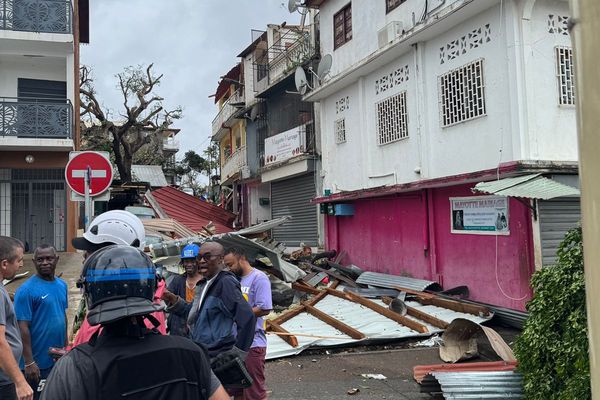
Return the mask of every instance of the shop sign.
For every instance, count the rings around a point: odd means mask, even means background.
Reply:
[[[450,198],[451,208],[451,232],[463,234],[493,234],[509,235],[509,221],[508,198],[503,196],[474,196],[470,197]]]
[[[265,139],[265,165],[269,165],[282,162],[305,152],[305,147],[306,127],[303,125],[289,130]]]

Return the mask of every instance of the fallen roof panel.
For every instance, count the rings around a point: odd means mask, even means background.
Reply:
[[[359,343],[424,336],[428,336],[443,330],[411,316],[405,317],[419,322],[427,327],[429,333],[419,333],[372,310],[360,304],[331,295],[327,295],[315,305],[317,309],[364,334],[367,338],[360,340],[353,339],[326,323],[305,312],[303,312],[280,324],[283,328],[298,339],[298,347],[293,347],[272,332],[268,332],[267,338],[268,342],[266,359],[273,359],[298,354],[305,349],[311,347],[325,347]],[[479,323],[492,319],[492,314],[485,317],[462,313],[435,306],[409,301],[406,305],[427,313],[449,323],[456,318],[464,318]],[[374,300],[375,304],[387,307],[382,301]]]
[[[393,289],[397,287],[400,287],[417,291],[423,291],[427,289],[434,290],[442,290],[438,283],[431,281],[381,273],[368,271],[361,274],[356,281],[356,283],[373,286]]]
[[[430,365],[418,365],[413,368],[413,375],[415,380],[420,384],[424,377],[433,371],[448,372],[470,372],[501,371],[511,371],[516,368],[517,362],[495,361],[490,362],[457,363],[434,364]]]
[[[422,382],[422,392],[436,393],[440,393],[447,399],[505,399],[509,398],[512,399],[523,398],[523,379],[520,373],[513,371],[459,372],[447,372],[433,371],[424,378]]]

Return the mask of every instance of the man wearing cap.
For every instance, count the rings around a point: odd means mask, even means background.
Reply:
[[[150,399],[157,400],[184,399],[225,400],[229,397],[212,372],[206,354],[202,348],[186,338],[159,334],[145,327],[145,319],[152,320],[151,313],[158,311],[163,307],[152,302],[157,285],[156,270],[150,258],[141,251],[130,246],[114,245],[97,251],[86,259],[79,282],[83,288],[84,299],[88,308],[88,319],[90,324],[103,326],[103,332],[95,335],[89,342],[76,347],[58,361],[49,376],[41,400],[114,400],[126,398],[132,400]]]
[[[196,285],[202,277],[198,270],[197,258],[200,247],[196,244],[188,244],[182,249],[181,258],[181,263],[185,271],[182,275],[176,275],[167,287],[170,292],[185,300],[186,303],[192,303],[194,298]],[[174,314],[170,314],[167,320],[167,329],[170,335],[189,336],[189,328],[187,324],[186,318]]]

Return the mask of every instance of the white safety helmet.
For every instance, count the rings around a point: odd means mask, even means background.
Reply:
[[[81,250],[93,251],[110,244],[119,244],[132,246],[137,248],[143,250],[145,246],[145,230],[143,224],[139,218],[130,212],[122,210],[111,210],[96,217],[92,222],[82,237],[75,238],[71,241],[74,247]]]

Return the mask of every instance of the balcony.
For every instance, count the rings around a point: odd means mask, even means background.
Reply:
[[[242,89],[238,89],[224,102],[222,106],[217,115],[212,122],[212,134],[214,138],[222,128],[223,124],[227,124],[227,123],[232,117],[236,113],[240,110],[240,105],[244,105],[244,96],[241,90]]]
[[[71,0],[0,0],[0,30],[16,31],[23,32],[47,33],[68,34],[72,34],[72,17],[73,13]]]
[[[71,139],[73,127],[73,108],[70,100],[57,100],[30,98],[0,98],[0,137],[28,138],[43,139]]]
[[[172,152],[177,152],[179,149],[179,141],[173,138],[164,138],[163,141],[163,151]]]
[[[255,64],[256,73],[255,76],[255,88],[259,94],[282,80],[294,72],[297,67],[313,57],[317,53],[312,41],[309,31],[288,30],[268,49],[263,58],[257,60]],[[265,62],[268,57],[268,63]]]
[[[226,159],[223,165],[221,173],[221,180],[222,184],[228,184],[232,177],[236,176],[236,174],[241,173],[241,169],[247,165],[246,148],[247,147],[243,146],[238,149]]]

